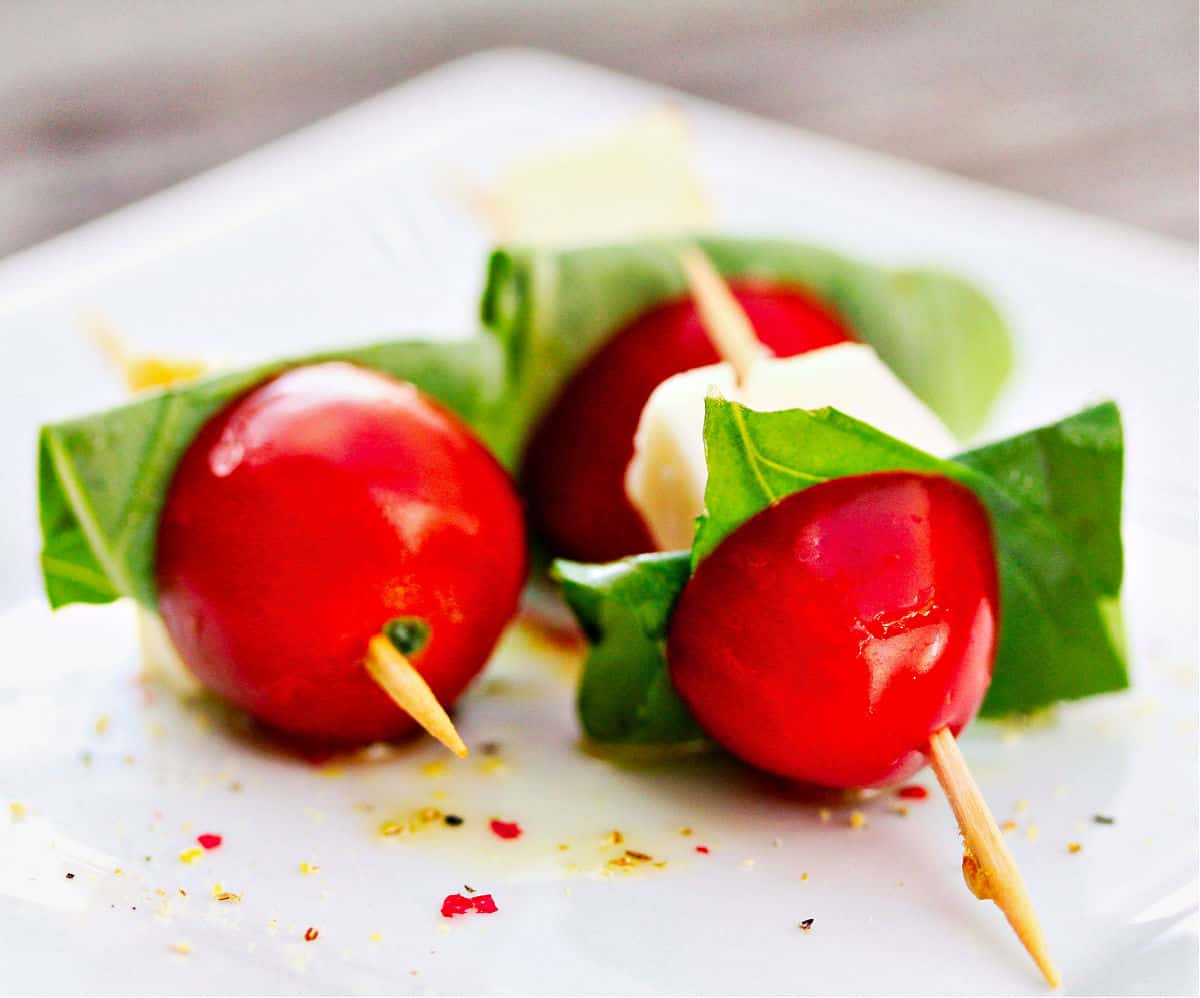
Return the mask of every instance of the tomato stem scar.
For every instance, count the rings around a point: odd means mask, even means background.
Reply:
[[[398,616],[390,620],[384,625],[382,632],[401,654],[410,658],[423,649],[428,643],[431,633],[430,625],[425,619],[413,616]]]

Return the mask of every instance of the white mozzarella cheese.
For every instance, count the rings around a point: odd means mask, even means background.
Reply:
[[[788,358],[767,358],[752,364],[742,386],[736,385],[732,368],[726,363],[691,370],[669,378],[654,390],[643,411],[635,439],[635,453],[626,475],[626,493],[641,514],[661,551],[690,547],[695,519],[702,512],[706,473],[703,439],[704,400],[712,392],[760,411],[831,406],[929,453],[944,457],[956,451],[956,441],[936,416],[884,365],[870,346],[848,342]]]

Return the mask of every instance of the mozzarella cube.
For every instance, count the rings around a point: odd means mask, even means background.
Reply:
[[[655,389],[644,408],[635,438],[635,452],[626,474],[626,494],[642,516],[660,550],[684,549],[691,545],[695,519],[702,513],[706,478],[703,427],[705,397],[715,393],[759,411],[832,407],[936,456],[948,456],[957,450],[957,442],[941,422],[865,344],[845,343],[786,358],[766,358],[752,365],[742,386],[737,386],[732,368],[725,363],[690,370],[667,379]]]

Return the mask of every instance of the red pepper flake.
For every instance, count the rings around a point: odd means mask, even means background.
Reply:
[[[921,785],[914,784],[902,787],[897,792],[897,796],[904,799],[919,800],[926,799],[929,795],[928,789]]]
[[[695,852],[703,854],[709,854],[709,847],[703,845],[699,845],[695,847]]]
[[[444,899],[441,908],[441,913],[444,917],[449,918],[474,912],[482,914],[488,914],[495,913],[498,909],[491,894],[480,894],[470,898],[460,894],[451,894]]]
[[[205,833],[197,836],[197,843],[206,850],[210,850],[218,848],[223,843],[223,838],[220,834]]]
[[[314,927],[310,927],[306,929],[303,937],[305,941],[310,942],[316,940],[319,935],[319,931]]]
[[[441,908],[442,917],[450,918],[456,915],[465,914],[474,910],[473,900],[460,894],[450,894],[444,899]]]
[[[509,822],[493,819],[490,823],[491,831],[497,836],[503,839],[509,840],[517,838],[522,834],[523,830],[517,822]]]

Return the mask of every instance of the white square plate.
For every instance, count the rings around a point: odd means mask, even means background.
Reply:
[[[81,313],[107,314],[143,346],[258,356],[396,334],[471,330],[488,238],[455,191],[540,147],[595,134],[667,99],[684,108],[720,229],[818,241],[885,262],[935,262],[973,276],[1001,302],[1019,336],[1019,369],[988,434],[1018,431],[1109,395],[1121,403],[1127,424],[1127,604],[1136,670],[1132,692],[1061,709],[1051,723],[1023,732],[979,724],[963,738],[964,750],[999,818],[1018,823],[1012,839],[1070,993],[1194,993],[1197,988],[1196,893],[1197,837],[1197,300],[1194,250],[854,149],[548,55],[517,51],[485,54],[450,65],[214,172],[0,264],[0,564],[0,799],[25,804],[23,821],[0,812],[0,989],[16,992],[229,993],[1037,993],[1044,987],[995,908],[975,903],[962,885],[954,821],[936,793],[898,817],[886,796],[865,804],[866,827],[849,828],[850,805],[803,801],[729,763],[706,758],[640,768],[592,758],[580,751],[564,652],[520,630],[458,712],[468,743],[498,742],[498,755],[451,763],[423,741],[378,760],[317,768],[271,751],[203,704],[182,702],[160,686],[140,685],[130,607],[71,607],[52,617],[39,603],[33,466],[37,424],[118,401],[119,387],[78,334]],[[466,883],[495,894],[498,914],[443,921],[439,903]],[[466,824],[383,838],[378,826],[428,807],[461,813]],[[606,864],[628,847],[667,863],[624,874]],[[202,831],[223,834],[224,844],[190,865],[178,858]],[[490,816],[519,819],[526,834],[508,843],[486,832]],[[241,902],[211,900],[218,881]]]

